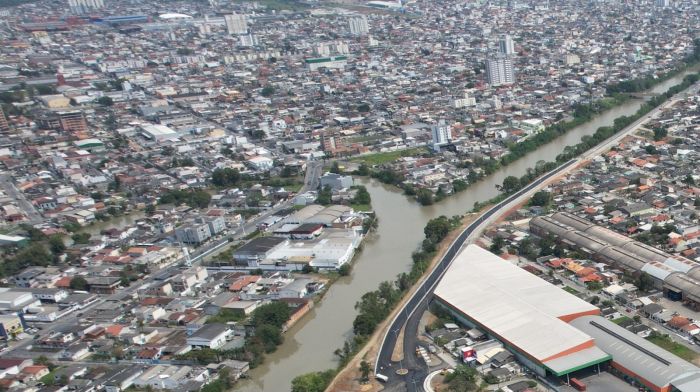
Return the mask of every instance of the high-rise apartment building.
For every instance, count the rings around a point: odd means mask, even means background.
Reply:
[[[4,132],[9,130],[9,124],[2,108],[0,108],[0,132]]]
[[[488,59],[486,62],[486,71],[488,83],[492,86],[510,85],[515,83],[515,74],[512,60],[510,57],[502,56]]]
[[[235,14],[225,15],[224,18],[227,29],[230,35],[243,34],[247,34],[248,30],[248,24],[247,19],[245,15]]]
[[[81,111],[68,111],[64,112],[58,112],[58,118],[60,127],[63,131],[70,132],[84,132],[88,130],[86,119]]]
[[[259,43],[258,37],[252,34],[248,34],[246,35],[240,35],[239,38],[239,45],[245,47],[250,47],[257,46]]]
[[[434,150],[439,152],[441,146],[447,145],[451,142],[452,138],[451,130],[451,126],[447,124],[444,120],[440,120],[438,124],[432,125],[431,128],[433,147]]]
[[[71,13],[76,14],[86,14],[96,10],[102,9],[104,6],[104,0],[68,0],[68,5]]]
[[[369,33],[369,28],[367,19],[364,15],[362,16],[357,16],[349,18],[349,25],[351,34],[360,36],[365,35]]]
[[[510,56],[515,54],[514,43],[512,37],[509,35],[505,35],[499,39],[499,52],[507,56]]]

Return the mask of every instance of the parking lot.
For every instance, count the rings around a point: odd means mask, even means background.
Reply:
[[[636,392],[639,390],[623,380],[607,372],[602,372],[599,374],[591,374],[584,377],[578,377],[579,380],[586,384],[586,392]],[[562,392],[577,392],[577,390],[567,385],[563,385],[558,390]]]

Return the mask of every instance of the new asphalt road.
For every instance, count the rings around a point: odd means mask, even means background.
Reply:
[[[472,235],[480,230],[503,210],[515,204],[538,188],[546,181],[557,175],[573,165],[578,160],[571,160],[539,178],[524,188],[494,206],[483,214],[468,226],[464,230],[453,242],[435,268],[421,284],[403,308],[392,321],[382,343],[378,359],[375,365],[375,373],[383,374],[389,378],[388,383],[397,383],[405,380],[408,391],[423,391],[423,379],[428,375],[428,367],[419,361],[413,353],[417,345],[418,324],[420,320],[420,315],[426,310],[434,289],[461,248]],[[391,356],[395,346],[398,333],[405,324],[406,328],[404,335],[404,363],[391,362]],[[405,376],[397,375],[396,371],[401,365],[409,371]]]

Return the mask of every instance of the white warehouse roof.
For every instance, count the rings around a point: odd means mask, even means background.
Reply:
[[[594,347],[592,337],[566,323],[578,316],[588,314],[599,314],[598,308],[481,248],[475,245],[467,245],[456,257],[435,290],[436,296],[502,340],[509,342],[520,350],[542,363],[559,358]]]

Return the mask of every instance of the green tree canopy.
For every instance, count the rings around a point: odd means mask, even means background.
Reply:
[[[84,277],[80,276],[76,276],[71,279],[70,284],[70,288],[74,290],[79,290],[84,291],[88,289],[88,283],[86,279]]]

